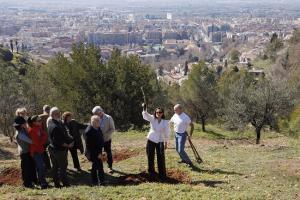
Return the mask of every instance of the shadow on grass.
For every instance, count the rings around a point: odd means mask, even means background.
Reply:
[[[90,171],[86,171],[82,170],[83,171],[77,171],[69,169],[68,170],[68,176],[70,184],[74,186],[87,185],[91,185],[91,173]]]
[[[0,148],[0,160],[4,160],[13,159],[15,158],[15,155],[13,153],[6,150]]]
[[[219,169],[213,169],[209,170],[205,169],[202,169],[196,166],[192,166],[191,169],[193,171],[201,173],[216,174],[220,174],[233,175],[237,175],[242,176],[243,174],[237,172],[231,171],[226,171]]]
[[[227,138],[223,135],[212,130],[206,130],[206,132],[205,133],[212,136],[214,139],[223,139]]]
[[[203,184],[207,187],[213,187],[213,188],[217,187],[217,185],[223,184],[227,184],[228,182],[223,181],[207,180],[204,180],[200,181],[195,181],[190,184],[195,185]]]
[[[143,172],[135,174],[130,174],[126,173],[116,170],[114,170],[114,175],[109,174],[105,173],[105,181],[107,186],[124,186],[137,185],[145,183],[156,183],[173,184],[171,185],[178,184],[191,184],[191,180],[190,179],[187,175],[180,171],[168,171],[168,177],[163,179],[159,178],[158,174],[150,175],[146,172]],[[68,175],[69,181],[72,186],[76,186],[85,185],[92,186],[91,177],[91,175],[89,171],[82,171],[78,172],[73,170],[68,169]]]

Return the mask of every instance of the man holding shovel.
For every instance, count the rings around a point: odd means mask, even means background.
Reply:
[[[178,104],[174,106],[174,111],[175,113],[170,120],[170,124],[174,124],[175,140],[176,150],[181,158],[180,164],[181,163],[185,163],[191,166],[193,166],[192,162],[187,154],[184,149],[185,148],[186,138],[191,139],[192,134],[194,129],[194,125],[191,120],[189,116],[183,112],[182,105]],[[190,125],[190,133],[188,136],[187,130]]]

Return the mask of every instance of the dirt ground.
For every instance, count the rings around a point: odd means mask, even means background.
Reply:
[[[269,163],[274,171],[278,171],[287,176],[289,176],[300,177],[300,157],[297,159],[286,159],[271,161]]]
[[[116,149],[118,150],[113,150],[113,158],[114,162],[117,162],[128,159],[132,157],[134,157],[138,155],[140,151],[139,149],[132,150],[126,149]]]
[[[161,180],[157,174],[153,176],[151,176],[146,172],[142,172],[138,174],[131,174],[123,176],[120,176],[117,183],[119,185],[133,185],[142,183],[147,182],[160,182],[172,184],[176,184],[183,183],[187,184],[191,183],[191,179],[188,174],[180,170],[176,169],[169,169],[171,170],[167,170],[167,178],[163,180]]]
[[[10,185],[16,186],[20,186],[22,182],[21,170],[17,168],[9,167],[11,168],[5,168],[1,170],[0,171],[0,186],[5,184]]]

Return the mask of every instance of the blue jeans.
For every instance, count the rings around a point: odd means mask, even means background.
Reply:
[[[42,186],[46,186],[48,185],[45,178],[45,166],[44,161],[43,154],[37,153],[35,153],[33,157],[33,158],[35,162],[37,172],[38,176],[38,179],[41,185]]]
[[[192,163],[188,155],[187,154],[184,149],[185,147],[186,137],[187,139],[187,134],[186,132],[184,133],[176,133],[175,136],[176,151],[178,152],[182,160],[183,161],[188,164],[192,164]]]

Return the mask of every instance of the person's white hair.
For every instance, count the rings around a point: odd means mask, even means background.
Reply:
[[[99,112],[103,112],[103,110],[100,106],[96,106],[92,109],[92,113],[95,115],[99,113]]]
[[[50,110],[51,107],[48,105],[44,105],[43,108],[44,113],[45,111]]]
[[[21,113],[27,113],[27,109],[24,107],[20,108],[18,108],[15,113],[16,116],[20,116]]]
[[[176,104],[174,107],[174,109],[180,108],[181,110],[182,108],[181,104]]]
[[[100,119],[98,115],[93,115],[91,118],[91,123],[92,127],[95,123],[99,123],[99,121]]]
[[[55,112],[59,112],[59,111],[58,107],[52,107],[50,110],[50,116],[53,117],[53,115]]]

